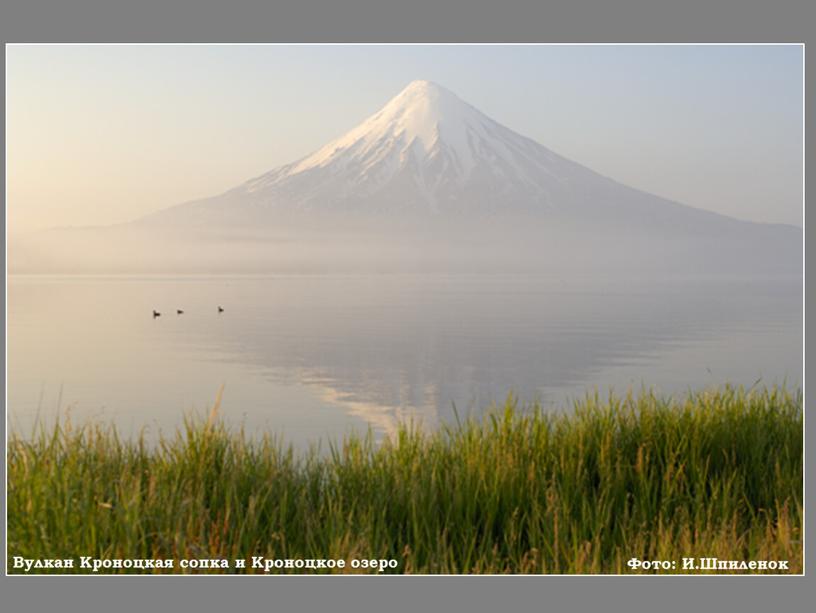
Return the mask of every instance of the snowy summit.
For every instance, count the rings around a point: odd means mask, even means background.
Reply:
[[[738,268],[796,261],[801,242],[800,229],[749,223],[685,205],[626,186],[566,158],[496,122],[442,86],[426,80],[413,81],[368,119],[306,157],[268,172],[218,196],[171,207],[137,222],[136,226],[148,225],[151,230],[201,231],[213,239],[251,235],[254,240],[296,240],[302,247],[304,233],[358,245],[405,240],[407,253],[420,253],[416,242],[432,239],[446,247],[457,243],[484,252],[486,241],[502,252],[526,250],[525,262],[552,259],[590,262],[585,249],[591,244],[606,265],[615,254],[628,253],[640,266],[643,261],[660,261],[656,254],[704,268],[715,262]],[[771,254],[759,254],[759,244],[766,245]],[[410,240],[408,227],[418,228]]]
[[[540,145],[505,128],[439,85],[429,81],[418,80],[411,83],[378,112],[350,131],[302,160],[275,170],[248,183],[245,188],[247,192],[266,196],[271,204],[278,195],[305,182],[315,183],[317,190],[297,197],[296,206],[311,209],[343,202],[345,206],[384,208],[408,207],[437,209],[469,207],[479,203],[491,208],[509,200],[530,205],[547,203],[546,192],[554,170],[566,171],[568,164]],[[495,200],[482,202],[486,193],[494,194]]]
[[[409,84],[370,118],[311,154],[248,181],[219,195],[178,205],[121,226],[46,234],[14,252],[26,255],[21,270],[98,267],[97,253],[109,253],[105,267],[133,266],[134,256],[142,269],[203,270],[530,270],[609,270],[704,271],[798,271],[801,264],[802,229],[742,221],[684,205],[624,185],[560,156],[542,145],[499,124],[439,84],[419,80]],[[90,262],[75,263],[87,251]]]
[[[240,207],[239,202],[284,210],[370,212],[432,212],[497,211],[509,208],[544,210],[558,206],[558,195],[568,183],[586,173],[599,177],[587,169],[557,155],[545,147],[499,124],[445,88],[431,81],[417,80],[409,84],[379,111],[342,136],[302,159],[275,169],[216,198]]]

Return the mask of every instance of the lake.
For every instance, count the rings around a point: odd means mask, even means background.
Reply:
[[[206,411],[223,385],[222,417],[250,432],[267,428],[299,447],[370,428],[378,438],[390,434],[401,420],[412,420],[430,429],[459,416],[475,414],[512,392],[524,401],[538,400],[549,410],[560,409],[589,391],[624,393],[647,385],[666,395],[730,383],[746,385],[785,383],[792,388],[802,385],[802,279],[567,280],[537,275],[394,275],[192,276],[9,276],[8,283],[8,417],[11,427],[25,434],[37,419],[50,420],[59,412],[79,421],[91,417],[114,423],[127,436],[146,427],[148,435],[175,430],[187,411]]]

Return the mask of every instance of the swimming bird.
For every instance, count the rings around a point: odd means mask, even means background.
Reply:
[[[153,318],[157,318],[158,317],[162,314],[154,309],[152,313],[153,313]]]
[[[218,309],[218,313],[223,313],[224,311],[223,307],[219,306],[217,307]]]
[[[177,309],[177,315],[185,314],[184,313],[184,311],[180,309]]]

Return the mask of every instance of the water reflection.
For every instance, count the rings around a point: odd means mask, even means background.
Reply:
[[[800,383],[802,360],[801,280],[567,281],[537,276],[364,275],[188,278],[11,278],[9,285],[9,410],[24,426],[38,410],[54,408],[61,385],[63,406],[73,405],[75,414],[112,416],[121,425],[173,428],[184,408],[207,406],[221,382],[226,384],[224,413],[252,428],[272,428],[299,444],[370,425],[379,435],[391,433],[399,421],[411,420],[431,428],[452,417],[454,403],[460,416],[503,400],[509,392],[554,406],[591,388],[620,390],[645,383],[668,393],[729,381],[749,385],[755,381]],[[152,319],[152,308],[169,315]]]

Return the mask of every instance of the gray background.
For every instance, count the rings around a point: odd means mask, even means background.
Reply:
[[[811,0],[673,0],[659,4],[653,0],[572,0],[556,7],[528,0],[391,0],[300,0],[284,6],[267,0],[133,0],[115,3],[109,0],[6,0],[0,9],[0,38],[5,42],[800,42],[816,44],[816,4]],[[321,611],[567,611],[812,611],[815,593],[810,577],[651,577],[279,577],[102,577],[0,577],[0,611],[236,611],[240,610]],[[807,179],[815,173],[813,104],[816,62],[806,56],[806,107]],[[807,450],[806,491],[813,491],[812,451]],[[806,569],[813,568],[812,538],[806,541]],[[816,424],[806,418],[807,442],[813,441]],[[810,526],[814,513],[813,505],[807,505],[806,524]],[[814,223],[806,221],[806,238],[812,238]],[[806,383],[811,380],[812,366],[806,366]],[[814,393],[806,386],[806,407]],[[806,348],[814,335],[806,330]]]

